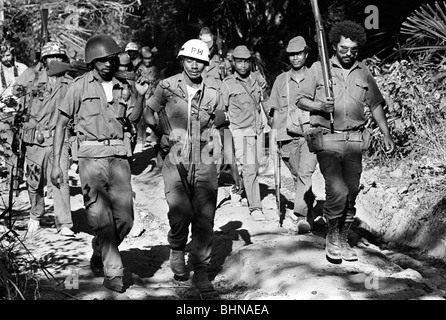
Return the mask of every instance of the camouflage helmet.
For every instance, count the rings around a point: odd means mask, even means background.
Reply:
[[[104,58],[113,55],[117,55],[121,51],[120,48],[114,39],[108,35],[104,34],[101,34],[90,37],[87,41],[85,48],[85,61],[87,64],[92,62],[94,60],[100,58]]]
[[[41,54],[41,59],[43,59],[48,56],[53,55],[62,55],[66,58],[68,57],[66,48],[62,43],[55,41],[49,41],[42,47]]]

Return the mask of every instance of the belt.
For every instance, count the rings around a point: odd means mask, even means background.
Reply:
[[[323,139],[327,141],[343,141],[345,140],[361,142],[362,140],[362,132],[358,131],[345,131],[347,132],[337,133],[332,133],[334,134],[327,132],[328,133],[323,132]]]
[[[108,140],[99,141],[95,140],[91,141],[81,141],[79,145],[82,146],[124,146],[124,142],[123,140],[115,139],[106,139]]]

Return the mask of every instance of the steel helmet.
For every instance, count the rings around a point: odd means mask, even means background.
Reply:
[[[144,58],[151,58],[153,54],[150,48],[151,47],[145,46],[141,48],[141,56]]]
[[[126,46],[125,51],[127,51],[132,50],[137,51],[139,50],[138,45],[134,42],[129,42]]]
[[[178,54],[178,57],[187,57],[203,61],[207,63],[209,63],[209,49],[206,43],[201,40],[197,39],[192,39],[184,43],[180,50]]]
[[[93,60],[106,57],[120,53],[120,48],[114,39],[108,35],[104,34],[100,34],[91,37],[87,42],[85,48],[85,61],[87,64],[92,62]]]
[[[41,59],[43,59],[48,56],[53,55],[62,55],[66,58],[68,57],[66,48],[62,43],[54,41],[49,41],[42,47],[41,54]]]
[[[123,52],[125,53],[120,53],[119,56],[120,64],[123,65],[127,65],[131,62],[130,57],[127,53]]]

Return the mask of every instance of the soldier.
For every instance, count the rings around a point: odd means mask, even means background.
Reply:
[[[325,181],[326,198],[323,211],[328,221],[328,232],[326,238],[326,256],[330,262],[357,261],[357,255],[347,242],[349,230],[354,220],[356,212],[355,203],[359,190],[359,186],[362,169],[362,153],[365,125],[367,121],[364,108],[368,106],[384,137],[384,142],[387,152],[392,152],[395,146],[389,130],[386,117],[383,108],[384,100],[374,78],[365,64],[357,60],[359,49],[366,43],[366,33],[362,26],[352,21],[347,20],[334,24],[329,33],[329,39],[334,53],[329,62],[332,75],[333,89],[333,97],[326,97],[325,93],[321,62],[315,62],[308,71],[297,97],[297,107],[310,112],[310,125],[318,129],[313,131],[319,135],[318,141],[323,141],[322,145],[309,146],[316,154],[320,169]]]
[[[145,104],[149,98],[153,95],[155,88],[159,81],[159,71],[157,67],[153,65],[153,54],[149,46],[143,46],[141,49],[141,56],[142,60],[139,66],[136,71],[137,73],[142,75],[149,80],[149,88],[145,96]],[[157,139],[153,130],[147,124],[142,118],[137,127],[138,129],[138,134],[141,138],[142,145],[144,148],[147,136],[148,129],[153,140],[151,141],[156,143]]]
[[[203,72],[209,61],[209,51],[207,46],[202,40],[193,39],[188,41],[183,45],[178,54],[183,68],[183,72],[160,81],[153,96],[149,100],[144,112],[145,119],[149,124],[153,119],[153,111],[158,113],[163,131],[168,138],[160,140],[165,143],[169,139],[171,148],[163,163],[162,171],[164,180],[166,199],[169,207],[168,216],[170,228],[168,235],[168,240],[170,248],[170,267],[176,280],[186,280],[188,276],[185,261],[185,251],[190,228],[192,235],[190,257],[189,261],[193,268],[193,274],[192,283],[202,292],[213,291],[213,286],[208,277],[207,272],[210,262],[214,231],[213,231],[217,197],[217,179],[216,166],[213,160],[202,156],[208,154],[205,148],[215,133],[212,119],[216,110],[223,108],[221,96],[216,83],[212,79],[203,77]],[[179,173],[177,165],[184,165],[184,175]],[[177,138],[181,136],[182,140],[177,142]],[[199,159],[194,158],[198,153]],[[180,150],[182,155],[177,156]],[[240,186],[239,179],[236,184]]]
[[[132,155],[130,141],[127,133],[131,123],[135,123],[140,119],[143,99],[148,87],[141,77],[134,82],[137,92],[113,76],[118,69],[119,63],[118,56],[120,49],[114,39],[104,33],[89,38],[85,47],[85,62],[94,69],[75,79],[69,88],[64,99],[59,106],[59,116],[56,128],[54,143],[54,161],[51,176],[54,185],[59,188],[68,182],[63,178],[60,166],[62,145],[64,140],[66,126],[72,118],[79,148],[77,154],[79,166],[79,173],[88,223],[94,232],[94,237],[92,241],[93,252],[90,262],[91,269],[96,276],[104,275],[103,285],[108,288],[117,292],[125,292],[123,280],[124,268],[118,247],[132,227],[134,214],[130,164],[127,158]]]
[[[308,212],[311,214],[314,199],[312,191],[312,176],[318,163],[315,154],[310,152],[304,136],[304,130],[309,128],[310,113],[309,112],[298,109],[294,103],[300,88],[300,84],[305,78],[307,71],[305,64],[308,54],[308,47],[304,38],[298,35],[290,40],[286,49],[291,69],[280,74],[275,80],[270,97],[265,104],[269,114],[272,108],[274,111],[272,125],[272,129],[277,131],[277,140],[284,163],[290,171],[293,176],[295,183],[294,214],[297,218],[296,225],[298,234],[306,233],[310,231],[311,227],[307,219]],[[302,126],[300,132],[287,131],[287,120],[289,108],[297,110],[300,121],[298,129]]]
[[[140,50],[138,44],[135,42],[130,42],[126,45],[125,50],[125,51],[129,56],[133,66],[133,69],[136,70],[140,64],[141,63]]]
[[[61,42],[49,41],[42,48],[40,63],[35,66],[28,68],[16,81],[13,88],[14,95],[22,97],[30,121],[23,123],[23,141],[26,145],[26,180],[31,207],[27,233],[31,235],[40,227],[40,219],[45,213],[44,188],[47,183],[50,188],[50,176],[53,160],[53,147],[56,123],[58,116],[58,107],[72,81],[72,77],[67,74],[56,76],[48,76],[48,69],[51,61],[67,62],[68,58],[65,46]],[[65,236],[74,236],[70,202],[69,187],[67,183],[59,189],[53,191],[55,223],[58,234]],[[68,179],[69,161],[69,144],[68,139],[62,143],[61,166],[64,179]]]
[[[251,74],[251,64],[252,60],[250,51],[246,46],[240,45],[235,48],[233,53],[234,65],[234,74],[229,76],[223,80],[222,90],[223,102],[228,113],[229,123],[229,128],[232,134],[234,143],[235,156],[239,173],[242,176],[250,213],[254,220],[260,221],[265,220],[261,200],[259,180],[259,157],[262,153],[259,149],[264,147],[260,145],[263,140],[258,137],[263,135],[262,107],[261,102],[264,97],[264,93],[263,86],[256,75]]]

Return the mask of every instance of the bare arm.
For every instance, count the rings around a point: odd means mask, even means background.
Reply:
[[[60,167],[60,161],[62,150],[63,145],[65,138],[65,130],[68,123],[69,119],[65,114],[59,113],[58,120],[55,129],[53,144],[53,165],[51,175],[51,180],[54,186],[60,189],[60,185],[65,182],[63,182],[63,175],[62,171]]]
[[[390,153],[394,150],[395,146],[394,142],[391,136],[384,110],[383,109],[382,105],[380,105],[372,111],[372,115],[374,119],[375,120],[384,136],[384,142],[386,149],[386,153]]]

